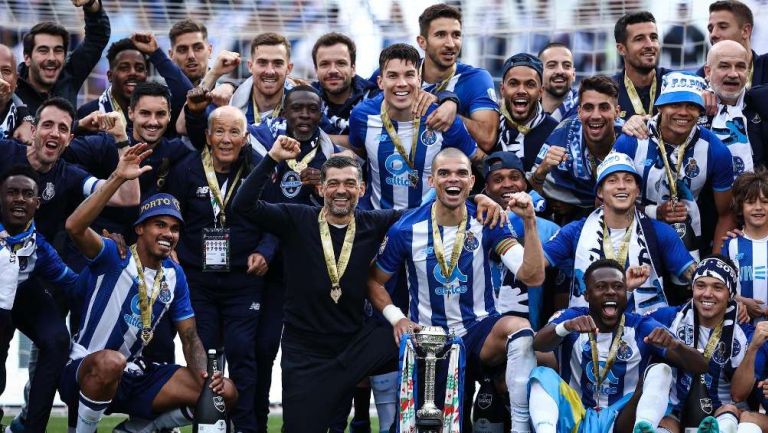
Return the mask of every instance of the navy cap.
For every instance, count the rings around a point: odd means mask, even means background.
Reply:
[[[515,67],[524,66],[534,69],[538,74],[540,81],[542,81],[543,65],[540,59],[528,53],[518,53],[508,58],[505,62],[502,69],[502,81],[509,70]]]
[[[483,172],[486,179],[491,172],[501,169],[514,169],[524,173],[523,164],[521,160],[517,157],[515,153],[507,151],[497,151],[487,156],[483,161]]]
[[[150,197],[143,202],[140,207],[140,213],[138,219],[134,222],[134,226],[138,225],[150,218],[157,216],[169,216],[174,217],[182,223],[184,222],[181,214],[179,201],[172,195],[164,193],[159,193]]]

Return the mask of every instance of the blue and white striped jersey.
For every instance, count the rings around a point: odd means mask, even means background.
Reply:
[[[69,359],[78,359],[100,350],[107,349],[118,351],[129,360],[141,355],[142,343],[139,337],[142,325],[139,304],[136,263],[129,250],[125,259],[121,259],[114,241],[103,238],[103,249],[81,273],[79,283],[85,296],[79,333],[75,336]],[[194,316],[189,297],[189,290],[185,276],[181,267],[169,258],[162,261],[163,273],[163,283],[152,309],[151,321],[153,329],[165,313],[169,313],[173,322],[179,322]],[[152,289],[156,272],[152,269],[144,268],[144,275],[148,291]]]
[[[507,226],[490,229],[475,220],[476,208],[473,203],[467,202],[468,220],[465,242],[457,265],[448,279],[444,277],[433,250],[431,212],[432,200],[422,206],[404,215],[390,228],[376,259],[377,266],[386,273],[393,274],[405,263],[410,297],[409,316],[413,321],[424,325],[439,326],[462,337],[469,328],[484,318],[499,315],[495,307],[491,256],[500,242],[512,240],[512,236]],[[458,227],[441,227],[446,260],[450,259]],[[515,245],[518,250],[522,255],[522,247]]]
[[[353,109],[350,119],[350,144],[354,147],[364,149],[367,155],[367,183],[369,190],[366,194],[367,200],[361,200],[360,206],[364,209],[406,209],[420,206],[430,189],[428,178],[431,174],[431,162],[435,155],[444,148],[451,147],[458,148],[470,158],[477,151],[477,145],[458,116],[447,132],[432,131],[426,127],[426,119],[437,106],[433,104],[422,118],[418,130],[419,137],[415,154],[414,169],[419,180],[414,188],[409,179],[411,169],[395,147],[381,120],[381,108],[383,93],[376,97],[362,102]],[[413,123],[391,120],[406,153],[411,154],[413,132]]]
[[[651,318],[625,312],[625,325],[615,362],[599,389],[599,407],[606,407],[616,402],[626,395],[635,391],[638,382],[651,362],[651,355],[663,356],[664,352],[661,348],[647,344],[642,340],[656,328],[665,326]],[[579,393],[585,407],[596,407],[594,390],[596,381],[594,376],[589,333],[570,333],[562,341],[559,347],[555,350],[560,368],[560,377]],[[597,333],[598,356],[601,372],[605,365],[613,338],[613,333]],[[555,313],[549,324],[559,324],[576,317],[588,315],[590,310],[585,307],[574,307]]]
[[[732,259],[738,270],[739,279],[737,287],[738,294],[744,297],[756,299],[768,304],[768,238],[753,239],[743,234],[735,238],[731,238],[724,242],[721,252]]]

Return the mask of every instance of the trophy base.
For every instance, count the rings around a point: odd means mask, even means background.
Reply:
[[[416,428],[418,433],[440,433],[442,430],[443,424],[442,420],[434,418],[416,418]]]

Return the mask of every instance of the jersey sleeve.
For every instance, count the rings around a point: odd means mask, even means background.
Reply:
[[[485,110],[489,110],[498,111],[498,104],[493,80],[490,74],[485,69],[476,68],[471,78],[472,86],[472,92],[468,101],[461,100],[462,104],[469,104],[468,108],[463,110],[469,113],[470,115],[476,111]]]
[[[723,192],[731,190],[734,178],[732,156],[727,147],[712,134],[712,140],[716,140],[715,143],[711,143],[710,150],[710,156],[709,160],[712,164],[712,187],[715,192]]]
[[[664,257],[663,261],[667,271],[678,277],[682,277],[684,273],[691,265],[695,263],[693,258],[673,228],[668,224],[653,220],[661,250]]]
[[[575,254],[575,250],[579,235],[583,226],[583,220],[568,224],[563,227],[550,239],[543,244],[544,255],[550,266],[558,266],[568,260],[572,260]]]
[[[667,329],[669,328],[651,317],[643,317],[636,328],[636,341],[643,341],[645,337],[649,335],[657,328],[661,327]],[[655,355],[666,359],[666,349],[661,348],[652,344],[647,344],[648,349]],[[671,331],[670,332],[673,336],[673,338],[678,339]]]
[[[72,183],[70,184],[79,187],[79,190],[75,191],[74,189],[68,192],[79,197],[73,202],[80,202],[79,198],[87,197],[91,195],[97,188],[99,180],[78,166],[69,164],[67,168],[66,176]]]
[[[672,325],[677,314],[681,307],[663,307],[655,310],[649,313],[648,312],[648,316],[657,321],[668,328]]]
[[[558,311],[550,318],[548,324],[555,325],[562,323],[574,318],[586,315],[588,314],[588,309],[581,307],[576,308],[570,308]]]
[[[349,143],[353,148],[360,149],[365,149],[365,136],[367,128],[365,118],[365,114],[359,105],[351,111],[349,122]]]
[[[176,274],[176,281],[174,299],[169,310],[172,321],[179,322],[194,317],[194,312],[191,305],[188,283],[185,275],[179,266],[175,266]]]
[[[74,284],[77,278],[77,274],[68,267],[63,261],[59,255],[55,250],[42,236],[38,235],[37,244],[37,254],[38,260],[33,271],[35,275],[65,288],[67,288]]]
[[[624,134],[621,134],[617,139],[613,147],[613,151],[625,154],[634,160],[635,155],[637,148],[637,140],[634,138]]]
[[[384,272],[390,275],[396,273],[405,260],[405,257],[410,255],[404,239],[404,231],[401,227],[400,221],[389,229],[380,247],[376,260],[376,266]]]
[[[477,150],[477,142],[472,138],[463,122],[459,116],[456,116],[452,125],[445,134],[446,143],[446,147],[453,147],[462,151],[467,157],[472,158]]]
[[[121,261],[116,243],[112,239],[102,237],[102,248],[95,258],[89,260],[88,265],[92,270],[92,273],[97,275],[105,273],[109,270],[116,266],[119,266]]]

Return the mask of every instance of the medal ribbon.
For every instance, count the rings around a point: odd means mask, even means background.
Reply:
[[[152,326],[151,322],[152,314],[152,308],[161,290],[160,288],[163,277],[162,263],[157,270],[153,284],[153,289],[150,299],[148,297],[144,274],[144,269],[141,263],[137,250],[136,243],[129,248],[135,261],[138,276],[137,281],[139,300],[140,313],[142,322],[141,338],[145,347],[148,345],[152,338]]]
[[[722,320],[715,328],[710,335],[706,345],[703,355],[708,364],[716,348],[718,343],[720,339],[722,332],[723,324]],[[697,339],[694,343],[694,348],[698,343]],[[698,335],[698,326],[696,332]]]
[[[507,121],[518,130],[521,134],[525,135],[530,132],[531,128],[525,125],[519,123],[513,120],[506,106],[505,102],[500,103],[500,109],[502,114]]]
[[[226,196],[222,200],[222,195],[213,165],[212,157],[209,149],[206,145],[202,153],[202,162],[207,182],[209,187],[212,205],[215,203],[219,208],[220,219],[222,226],[226,224],[225,207],[232,196],[238,182],[239,181],[243,171],[243,164],[241,164],[232,183],[228,189]]]
[[[436,86],[431,93],[436,94],[446,89],[448,85],[455,75],[457,68],[457,64],[456,66],[455,62],[448,77],[440,82]],[[419,75],[423,84],[424,68],[424,61],[421,62]]]
[[[684,154],[690,141],[691,136],[681,145],[678,147],[676,169],[674,172],[671,170],[670,163],[668,159],[665,144],[661,136],[660,127],[659,130],[659,135],[657,143],[658,148],[663,160],[666,174],[669,182],[670,198],[671,201],[676,201],[678,197],[677,190],[677,183],[684,159]]]
[[[595,388],[595,402],[596,406],[599,406],[599,389],[602,383],[606,378],[612,367],[615,362],[617,354],[623,334],[625,322],[625,317],[623,313],[619,324],[614,334],[613,340],[612,340],[605,366],[601,375],[600,372],[598,348],[595,333],[590,331],[589,337],[593,367],[593,373],[596,381]]]
[[[450,263],[446,263],[445,258],[445,251],[436,216],[436,207],[437,201],[431,206],[431,216],[433,240],[433,247],[436,259],[445,278],[449,278],[457,264],[465,241],[466,232],[466,228],[468,220],[466,205],[462,205],[462,221],[458,228],[455,240],[453,245]]]
[[[113,111],[120,113],[123,118],[126,122],[127,125],[127,120],[123,111],[121,107],[112,94],[112,88],[110,85],[110,89],[108,93],[109,100],[112,107]]]
[[[625,265],[627,259],[630,241],[633,230],[634,218],[634,213],[633,213],[628,227],[619,245],[618,252],[614,247],[612,239],[604,217],[603,218],[603,250],[606,259],[613,259],[623,266]]]
[[[356,229],[354,216],[348,225],[339,257],[338,262],[336,262],[332,241],[328,224],[325,217],[325,211],[324,209],[319,212],[318,219],[322,248],[328,274],[333,289],[340,290],[340,279],[343,275],[347,267],[352,250]]]
[[[315,156],[320,146],[317,143],[320,141],[318,136],[312,143],[312,150],[303,157],[298,163],[296,159],[291,159],[285,160],[290,169],[296,172],[300,173],[305,169]]]
[[[385,130],[389,136],[398,152],[403,158],[411,170],[415,170],[415,158],[419,137],[420,117],[415,116],[413,120],[413,128],[412,142],[410,151],[410,155],[406,152],[390,118],[387,111],[387,105],[385,100],[383,100],[381,106],[381,114],[380,116]]]
[[[257,104],[254,93],[252,90],[252,106],[254,114],[254,124],[259,126],[262,122],[261,113]],[[271,116],[273,118],[279,117],[283,107],[283,102],[282,97],[280,102],[273,110]]]
[[[636,114],[644,115],[653,113],[653,107],[654,105],[657,87],[657,79],[655,73],[651,85],[648,109],[647,110],[643,107],[642,102],[632,81],[630,80],[625,71],[624,78],[624,83],[627,90],[627,93]]]

